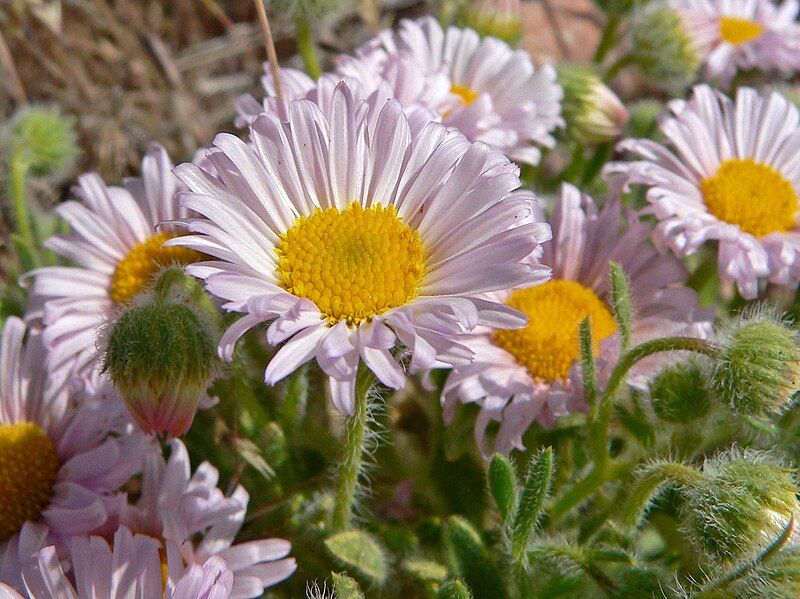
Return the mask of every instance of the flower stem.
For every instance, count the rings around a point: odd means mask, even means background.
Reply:
[[[311,78],[316,80],[320,76],[321,71],[310,26],[305,16],[301,14],[297,17],[296,24],[296,35],[299,52],[304,62],[307,73]]]
[[[605,57],[613,47],[616,41],[616,36],[620,23],[620,18],[616,16],[610,16],[603,30],[601,38],[592,61],[598,63],[602,62]]]
[[[13,214],[17,232],[28,259],[32,261],[31,267],[39,265],[39,255],[35,235],[31,223],[25,192],[25,186],[28,169],[28,165],[21,152],[17,150],[12,157],[10,172],[10,191]]]
[[[612,81],[620,71],[634,62],[633,58],[629,53],[621,57],[611,64],[603,78],[604,82],[608,83]]]
[[[368,398],[370,390],[376,379],[369,369],[362,365],[359,369],[357,376],[355,388],[355,402],[353,414],[349,418],[346,425],[341,466],[335,497],[331,526],[333,533],[350,528],[353,508],[360,473],[363,461],[365,435],[368,413]]]

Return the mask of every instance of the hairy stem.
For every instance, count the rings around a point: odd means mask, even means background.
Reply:
[[[370,390],[376,379],[369,369],[362,365],[358,372],[355,389],[355,402],[353,414],[349,418],[346,424],[342,458],[338,482],[336,489],[331,527],[333,532],[341,531],[350,528],[358,483],[363,461],[365,433],[368,413],[368,398]]]
[[[296,34],[299,52],[304,62],[307,73],[311,78],[316,80],[320,76],[321,71],[313,38],[309,24],[305,16],[301,14],[297,17],[296,24]]]
[[[30,266],[39,266],[38,250],[35,235],[31,223],[25,192],[25,186],[28,169],[28,164],[24,159],[21,152],[17,151],[13,155],[10,168],[10,191],[13,214],[17,232],[22,243],[31,260],[36,263]]]

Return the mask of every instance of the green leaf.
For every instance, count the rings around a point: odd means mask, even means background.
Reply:
[[[536,527],[542,512],[544,502],[549,495],[554,469],[554,457],[552,448],[549,447],[540,451],[531,459],[524,486],[513,522],[512,531],[512,547],[514,556],[518,559],[523,557],[530,538]]]
[[[595,405],[598,394],[597,380],[596,376],[591,325],[590,317],[586,316],[579,326],[579,344],[584,393],[587,403],[591,406]]]
[[[332,577],[335,594],[335,599],[364,599],[364,595],[356,581],[343,573],[332,573]]]
[[[345,567],[353,570],[356,574],[372,584],[381,585],[385,582],[387,574],[387,563],[383,550],[376,540],[367,533],[357,530],[351,530],[336,534],[325,539],[324,544],[334,559]]]
[[[459,516],[451,516],[447,521],[445,529],[445,546],[447,554],[452,564],[452,570],[465,581],[474,594],[476,599],[505,599],[507,595],[504,585],[490,558],[488,551],[478,533],[469,522]]]
[[[630,347],[632,325],[633,311],[629,289],[629,282],[627,276],[621,266],[615,262],[610,262],[610,274],[612,309],[619,329],[623,353]]]
[[[441,586],[437,595],[438,599],[472,599],[473,596],[468,587],[460,580],[454,580],[448,582]]]
[[[490,489],[493,497],[503,519],[505,522],[512,515],[516,507],[517,497],[517,479],[514,467],[510,460],[501,454],[495,454],[491,460],[488,471],[488,480]]]
[[[280,417],[281,425],[287,436],[291,437],[295,427],[302,419],[305,414],[307,402],[309,385],[308,376],[308,366],[302,366],[295,371],[288,379],[284,401],[281,408]]]
[[[432,560],[418,559],[407,559],[402,564],[402,569],[415,579],[424,582],[432,582],[439,583],[445,580],[448,572],[446,567]]]

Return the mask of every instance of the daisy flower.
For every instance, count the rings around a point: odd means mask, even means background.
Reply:
[[[442,395],[446,419],[450,420],[458,403],[476,402],[482,407],[475,432],[479,447],[488,455],[486,428],[491,421],[501,422],[493,450],[507,453],[513,448],[524,449],[521,437],[534,421],[550,426],[557,418],[583,408],[582,388],[576,363],[579,357],[578,328],[584,317],[590,317],[601,384],[619,355],[619,337],[610,306],[608,271],[611,260],[620,264],[630,279],[630,286],[635,315],[632,333],[632,343],[669,335],[705,335],[709,330],[708,314],[697,310],[695,292],[683,286],[687,273],[678,261],[671,256],[659,254],[649,242],[651,227],[632,215],[623,228],[620,202],[610,202],[600,211],[590,197],[581,195],[573,186],[565,184],[551,220],[554,242],[546,245],[540,261],[553,267],[553,279],[538,286],[493,294],[492,298],[526,314],[529,323],[524,328],[508,331],[477,330],[466,342],[476,355],[472,365],[455,368],[447,380]],[[656,367],[651,361],[648,370],[637,370],[633,378],[644,377]]]
[[[705,64],[706,78],[720,81],[726,87],[739,69],[775,70],[788,74],[800,70],[800,26],[796,22],[800,5],[796,0],[788,0],[777,4],[770,0],[668,0],[667,4],[679,14],[688,34],[692,39],[698,53]]]
[[[743,297],[750,299],[758,297],[759,280],[764,279],[779,286],[796,287],[800,281],[800,232],[798,222],[800,179],[800,116],[795,105],[779,94],[760,97],[754,89],[740,88],[734,101],[704,85],[696,87],[690,101],[671,103],[673,116],[664,120],[660,127],[669,142],[667,146],[648,140],[627,139],[617,146],[640,157],[639,161],[611,163],[604,168],[604,175],[617,185],[643,184],[648,186],[647,199],[660,223],[657,230],[660,239],[681,257],[692,254],[707,241],[718,242],[718,271],[721,278],[736,284]]]
[[[77,408],[73,407],[64,393],[53,393],[43,389],[47,374],[43,369],[45,351],[38,333],[31,330],[25,343],[25,324],[17,318],[9,318],[4,327],[0,352],[0,479],[2,486],[0,497],[0,581],[20,587],[20,555],[31,547],[30,534],[25,528],[33,523],[45,524],[49,541],[61,547],[70,536],[95,532],[105,525],[109,516],[125,498],[115,492],[142,468],[147,441],[140,435],[130,434],[117,437],[111,433],[130,433],[121,404],[83,399]]]
[[[268,320],[267,342],[282,345],[265,370],[266,383],[274,384],[314,357],[328,377],[334,404],[342,413],[352,413],[357,366],[361,360],[385,385],[398,390],[404,383],[404,370],[394,349],[398,343],[407,347],[412,371],[470,362],[473,353],[458,338],[478,324],[507,327],[525,323],[515,310],[477,297],[482,293],[532,284],[547,277],[548,269],[523,260],[550,236],[533,193],[519,190],[518,168],[484,144],[471,144],[459,133],[432,122],[413,138],[399,102],[392,100],[379,105],[355,101],[345,82],[337,85],[329,118],[310,100],[291,101],[286,123],[265,112],[251,124],[250,144],[223,133],[214,140],[219,152],[210,154],[217,176],[190,163],[175,170],[192,192],[183,196],[184,206],[206,217],[184,222],[191,233],[168,242],[213,256],[215,260],[189,265],[189,273],[205,279],[208,290],[225,301],[224,308],[246,314],[226,331],[219,346],[222,358],[231,359],[235,342],[248,330]]]
[[[541,156],[540,147],[554,147],[555,141],[551,133],[557,127],[563,126],[560,103],[563,93],[556,80],[556,72],[549,64],[536,69],[526,51],[514,49],[499,39],[488,37],[482,39],[475,30],[450,27],[445,31],[433,17],[425,17],[418,20],[402,20],[397,31],[385,30],[358,50],[355,57],[342,56],[338,59],[337,72],[356,78],[380,76],[391,84],[395,96],[403,103],[420,102],[439,114],[444,124],[458,129],[471,141],[482,141],[517,162],[537,165]],[[445,75],[445,85],[432,83]]]
[[[164,241],[176,235],[169,227],[156,231],[156,224],[188,215],[179,206],[177,198],[179,183],[172,173],[173,165],[162,146],[154,145],[142,161],[142,178],[124,181],[124,187],[106,186],[96,173],[80,176],[75,193],[79,200],[62,203],[55,210],[70,224],[71,232],[48,239],[45,246],[78,265],[40,268],[29,273],[32,299],[28,319],[41,321],[44,326],[43,339],[49,351],[46,359],[54,380],[85,384],[92,391],[97,390],[100,377],[98,342],[99,331],[111,315],[147,287],[162,268],[173,263],[185,264],[200,259],[200,255],[190,249],[161,247]]]
[[[220,558],[232,575],[231,597],[240,598],[261,597],[265,589],[282,581],[291,575],[296,568],[295,559],[288,557],[292,544],[282,539],[266,539],[232,544],[244,521],[249,498],[245,488],[239,485],[231,496],[227,498],[217,487],[219,473],[209,462],[203,462],[192,475],[186,447],[179,440],[172,440],[169,460],[165,461],[160,451],[152,451],[146,462],[142,479],[142,492],[136,504],[128,506],[120,515],[120,523],[132,530],[157,540],[164,560],[163,567],[167,590],[176,587],[186,572],[186,567],[195,564],[203,568],[211,561],[215,564]],[[198,535],[202,538],[197,544],[193,541]]]
[[[174,599],[219,599],[232,597],[233,575],[222,558],[212,557],[202,565],[190,564],[174,584],[164,581],[159,541],[146,535],[134,534],[125,527],[120,527],[114,535],[111,546],[103,537],[77,537],[71,540],[69,566],[66,573],[54,546],[48,546],[33,554],[23,565],[23,576],[28,596],[32,598],[57,597],[61,599],[81,599],[139,597]],[[4,597],[0,588],[0,599],[15,599],[22,596],[14,592]]]

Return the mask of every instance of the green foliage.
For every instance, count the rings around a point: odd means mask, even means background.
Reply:
[[[531,460],[511,528],[511,532],[513,552],[516,557],[522,556],[543,511],[544,503],[550,492],[554,468],[554,458],[552,448],[546,448],[538,452]]]
[[[489,466],[488,475],[489,487],[498,509],[504,521],[509,519],[514,513],[516,509],[517,499],[517,482],[516,475],[513,464],[508,458],[500,454],[495,454],[492,458]]]
[[[446,522],[444,534],[445,547],[452,570],[456,575],[463,579],[472,591],[476,599],[503,599],[508,595],[495,565],[490,557],[487,547],[474,527],[464,519],[453,515]]]
[[[630,294],[628,278],[621,266],[615,262],[611,262],[609,273],[611,292],[611,300],[612,308],[621,339],[622,351],[626,351],[630,345],[632,333],[632,329],[633,309]]]
[[[332,577],[336,599],[364,599],[364,595],[356,581],[343,573],[333,573]]]
[[[350,570],[358,577],[373,585],[381,586],[385,583],[388,571],[387,559],[382,548],[375,538],[367,533],[359,530],[351,530],[338,533],[325,539],[324,544],[330,554],[338,564]]]
[[[468,587],[461,580],[453,580],[455,581],[450,581],[442,585],[437,595],[438,599],[472,599],[473,596]]]

